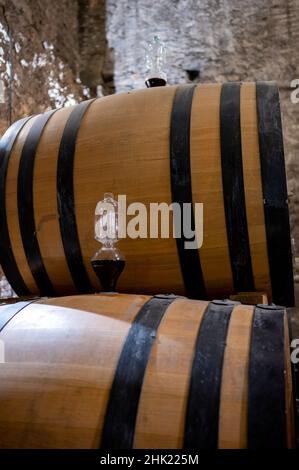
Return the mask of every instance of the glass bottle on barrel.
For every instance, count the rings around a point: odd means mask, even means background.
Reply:
[[[116,246],[118,239],[118,204],[112,193],[105,193],[103,200],[98,202],[95,211],[95,239],[103,245],[94,255],[91,260],[92,266],[101,284],[102,292],[116,292],[116,285],[120,275],[124,269],[125,265],[125,258],[121,251]]]
[[[165,86],[167,82],[167,78],[166,73],[162,70],[165,64],[166,58],[165,47],[163,43],[158,36],[154,36],[153,41],[147,44],[146,57],[147,77],[145,83],[148,88],[161,86]]]

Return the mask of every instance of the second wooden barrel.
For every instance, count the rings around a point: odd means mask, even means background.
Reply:
[[[203,246],[199,249],[185,249],[184,238],[150,238],[147,226],[147,237],[133,239],[128,237],[119,244],[127,258],[127,266],[120,280],[119,289],[128,292],[173,292],[197,299],[219,297],[242,291],[266,291],[275,303],[292,306],[294,301],[289,219],[278,89],[274,83],[253,83],[201,84],[197,86],[171,86],[120,94],[84,102],[72,108],[60,109],[19,121],[12,126],[2,138],[0,147],[0,262],[10,283],[19,295],[37,294],[48,295],[92,292],[100,288],[89,260],[98,248],[93,232],[95,206],[105,192],[127,195],[127,205],[139,201],[148,207],[150,203],[203,203]]]
[[[0,306],[0,334],[1,346],[5,345],[5,359],[0,368],[0,448],[101,448],[106,449],[159,448],[211,449],[216,448],[289,448],[294,446],[294,429],[288,329],[285,308],[272,306],[248,306],[226,301],[205,302],[172,296],[116,295],[86,295],[37,300]]]

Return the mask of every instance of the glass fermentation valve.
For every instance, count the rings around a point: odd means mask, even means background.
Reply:
[[[166,52],[165,47],[163,43],[158,36],[154,36],[153,41],[147,44],[146,57],[147,77],[145,83],[148,88],[153,87],[161,86],[165,86],[167,82],[167,76],[164,70],[163,71],[166,61]]]
[[[105,193],[103,200],[98,202],[95,211],[95,239],[103,245],[94,255],[91,260],[92,266],[101,284],[103,292],[116,292],[116,284],[125,266],[125,258],[121,251],[116,246],[118,239],[118,202],[114,199],[114,195],[111,193]]]

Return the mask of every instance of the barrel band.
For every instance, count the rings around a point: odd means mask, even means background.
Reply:
[[[136,419],[141,391],[145,372],[153,344],[154,344],[157,330],[165,312],[169,306],[175,299],[160,299],[153,297],[142,307],[133,322],[126,339],[118,362],[110,394],[102,433],[101,444],[101,449],[131,449],[133,445]]]
[[[193,231],[195,226],[194,215],[192,200],[192,190],[190,160],[190,127],[192,102],[195,86],[178,86],[175,94],[172,109],[170,129],[170,162],[172,202],[178,203],[183,214],[183,205],[187,203],[191,205],[191,226]],[[198,249],[185,249],[185,243],[189,241],[185,236],[182,222],[184,217],[181,217],[180,226],[180,236],[176,238],[177,249],[180,263],[181,270],[186,292],[188,297],[194,299],[206,298],[206,290],[203,277]]]
[[[59,216],[60,230],[66,259],[75,287],[79,293],[87,293],[93,291],[83,260],[78,233],[75,210],[73,171],[77,136],[81,123],[88,108],[94,100],[88,100],[77,105],[71,113],[66,123],[61,140],[58,157],[57,170],[57,203]]]
[[[220,396],[223,362],[227,334],[231,313],[235,304],[224,303],[222,304],[211,302],[208,306],[200,325],[196,341],[190,381],[185,425],[184,448],[189,449],[216,449],[218,445],[218,429],[220,402]]]
[[[271,311],[279,311],[285,308],[283,307],[285,306],[281,306],[273,304],[267,305],[269,304],[257,304],[256,306],[260,308],[261,309]]]
[[[211,302],[216,305],[221,305],[236,306],[241,304],[242,303],[238,301],[234,301],[229,299],[220,299],[222,300],[215,299],[217,300],[212,300]]]
[[[39,299],[33,299],[35,300],[17,302],[4,308],[4,307],[0,309],[0,332],[4,329],[7,324],[22,310],[30,304],[37,301]]]
[[[235,292],[240,292],[255,291],[251,259],[245,199],[243,172],[240,118],[240,83],[227,83],[222,85],[221,93],[220,112],[221,165],[227,235],[233,279]]]
[[[257,82],[256,89],[256,96],[259,136],[260,158],[262,186],[263,190],[265,223],[269,264],[273,302],[290,307],[294,306],[294,297],[293,276],[291,243],[286,176],[285,170],[283,138],[278,87],[275,83],[263,82]]]
[[[44,129],[48,121],[56,110],[52,110],[37,117],[28,134],[23,147],[19,166],[18,181],[18,207],[20,230],[25,254],[33,277],[41,293],[47,295],[55,295],[55,290],[49,278],[45,267],[43,261],[37,237],[34,213],[33,188],[33,181],[35,157],[40,139]]]
[[[285,356],[284,349],[284,317],[285,313],[284,309],[278,310],[272,312],[256,307],[254,312],[249,363],[248,406],[248,448],[270,448],[274,449],[287,447],[287,427],[285,411],[285,365],[284,360]]]
[[[20,132],[25,125],[31,118],[32,116],[17,121],[8,129],[1,139],[0,144],[0,237],[1,241],[0,246],[0,265],[1,265],[6,277],[16,293],[20,296],[31,294],[25,283],[17,265],[11,245],[11,244],[7,220],[6,201],[6,179],[10,156],[13,147]]]

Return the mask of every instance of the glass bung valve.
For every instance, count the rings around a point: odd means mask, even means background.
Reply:
[[[103,200],[98,202],[95,211],[95,223],[94,227],[95,231],[95,239],[103,245],[94,255],[91,260],[92,266],[101,284],[102,290],[104,292],[116,292],[116,284],[125,266],[125,258],[122,252],[118,249],[116,245],[118,242],[118,202],[114,199],[114,195],[111,193],[105,193]]]
[[[146,51],[146,62],[147,74],[145,83],[148,88],[153,87],[161,86],[165,86],[167,82],[167,76],[164,69],[166,62],[166,51],[164,43],[160,39],[156,34],[151,42],[148,43]]]

